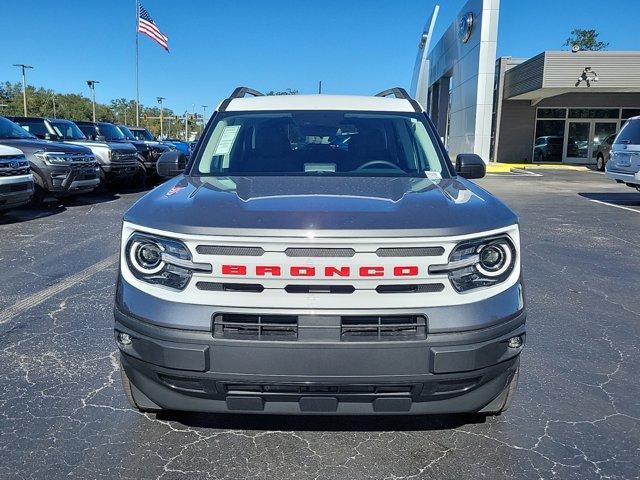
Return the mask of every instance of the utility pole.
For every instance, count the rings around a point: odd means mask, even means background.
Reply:
[[[185,117],[185,141],[187,141],[188,135],[188,112],[189,111],[185,110],[184,119]]]
[[[203,113],[203,127],[205,122],[206,116],[206,110],[208,106],[206,105],[202,105]]]
[[[23,99],[24,115],[26,118],[27,114],[27,110],[26,87],[26,69],[33,69],[33,67],[25,64],[13,64],[13,66],[21,68],[22,72],[23,94]]]
[[[55,94],[52,95],[53,109],[53,118],[57,118],[56,109],[56,107]]]
[[[158,99],[157,100],[160,105],[160,130],[161,128],[160,134],[160,136],[161,140],[164,136],[163,123],[163,103],[162,103],[165,98],[160,96],[156,98]]]
[[[96,118],[95,97],[95,84],[101,82],[94,80],[87,80],[86,82],[92,92],[92,102],[93,118],[93,122],[96,122]]]
[[[318,94],[321,94],[322,92],[322,82],[320,79],[318,86]]]

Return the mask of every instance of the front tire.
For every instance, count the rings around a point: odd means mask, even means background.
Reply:
[[[605,169],[605,161],[604,156],[600,154],[600,155],[597,156],[597,164],[596,164],[598,172],[599,171],[604,171]]]
[[[46,193],[44,186],[44,182],[42,178],[36,173],[32,173],[34,181],[34,192],[31,200],[29,205],[32,207],[38,207],[42,206]]]

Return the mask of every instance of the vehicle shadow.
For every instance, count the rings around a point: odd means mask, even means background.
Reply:
[[[640,192],[631,190],[627,193],[605,192],[579,192],[578,195],[587,199],[622,206],[640,206]]]
[[[22,207],[4,212],[4,214],[0,216],[0,225],[9,225],[37,219],[47,217],[61,213],[67,210],[66,206],[58,202],[51,202],[37,208],[26,207]]]
[[[486,423],[485,416],[477,414],[429,415],[422,416],[396,415],[382,416],[336,416],[324,415],[320,416],[290,415],[209,414],[203,413],[161,411],[155,416],[158,420],[178,422],[188,427],[243,430],[280,431],[320,431],[335,432],[342,431],[365,432],[390,431],[423,431],[456,429],[465,425]]]

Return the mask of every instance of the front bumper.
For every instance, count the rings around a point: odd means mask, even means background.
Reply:
[[[131,163],[122,164],[116,163],[106,164],[101,166],[104,172],[106,178],[109,180],[121,179],[134,176],[138,169],[138,165],[136,161]]]
[[[34,184],[32,174],[9,177],[0,177],[0,210],[3,210],[20,206],[29,203],[34,193]]]
[[[334,315],[298,315],[300,333],[296,341],[263,341],[216,338],[212,329],[196,331],[162,326],[163,317],[177,314],[160,303],[150,309],[147,296],[119,279],[115,311],[115,335],[126,332],[133,340],[128,346],[118,342],[123,366],[137,393],[147,406],[159,406],[166,409],[196,411],[289,414],[424,414],[480,411],[500,395],[516,372],[522,347],[510,348],[507,340],[514,336],[525,338],[525,313],[519,284],[499,295],[507,298],[479,302],[472,310],[453,306],[446,314],[457,324],[466,322],[472,328],[459,328],[454,331],[436,327],[444,309],[423,309],[429,326],[424,340],[342,342]],[[509,307],[497,317],[495,308],[498,304]],[[212,322],[216,307],[199,307],[207,309]],[[181,304],[182,314],[198,314]],[[430,315],[434,318],[434,329],[430,325]]]
[[[46,188],[55,196],[60,197],[86,192],[92,191],[99,185],[100,181],[98,174],[99,168],[97,163],[92,164],[65,166],[51,166],[46,170],[47,175],[44,179]]]

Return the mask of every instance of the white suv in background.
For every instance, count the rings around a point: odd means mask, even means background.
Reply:
[[[33,195],[34,189],[33,177],[30,171],[29,163],[22,151],[16,148],[0,145],[0,215],[10,208],[14,208],[29,203]]]
[[[611,156],[606,165],[606,176],[614,180],[619,183],[623,183],[630,187],[640,190],[640,116],[631,118],[627,121],[614,141],[611,150]]]

